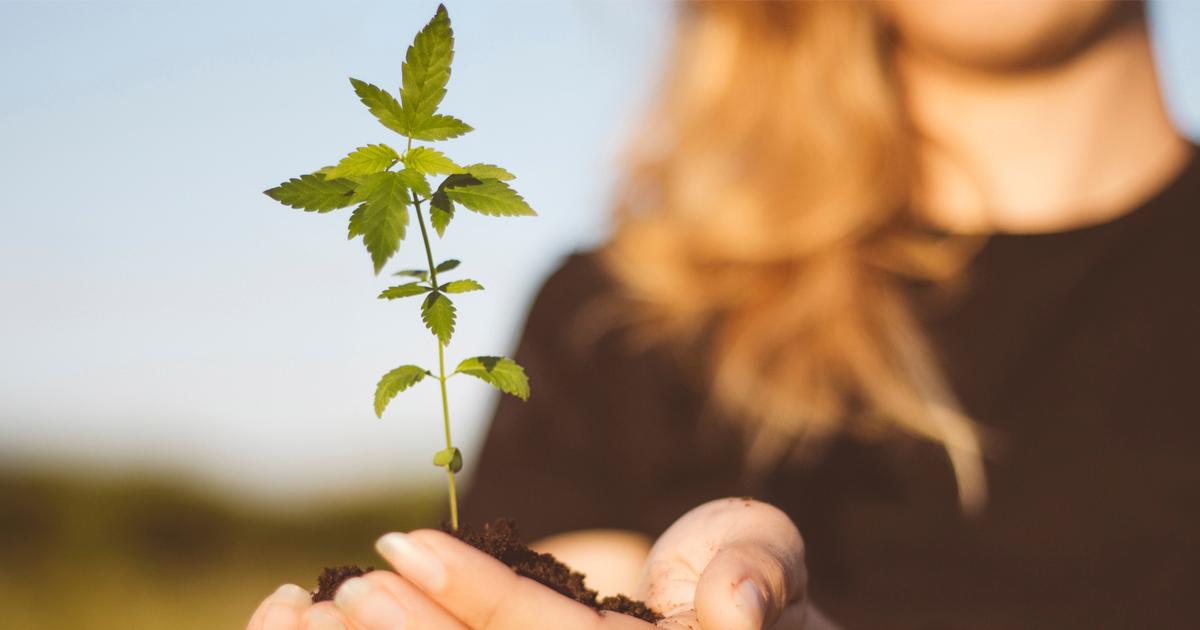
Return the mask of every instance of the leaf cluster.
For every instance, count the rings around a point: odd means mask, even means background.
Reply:
[[[516,177],[506,169],[487,163],[461,164],[438,149],[413,143],[449,140],[474,130],[459,118],[438,111],[446,94],[454,53],[454,35],[446,8],[440,5],[435,15],[415,37],[402,64],[398,95],[356,77],[349,79],[355,95],[382,126],[403,137],[403,151],[380,141],[353,149],[333,165],[287,180],[264,194],[288,206],[309,212],[326,213],[354,206],[348,217],[347,238],[361,238],[377,276],[400,249],[415,215],[430,268],[404,270],[394,273],[409,280],[383,290],[378,297],[387,301],[420,296],[420,318],[437,339],[440,351],[451,342],[459,312],[449,296],[484,290],[478,281],[467,278],[443,282],[439,276],[459,267],[459,261],[451,259],[434,266],[422,204],[428,209],[430,227],[443,238],[459,207],[490,217],[531,216],[537,214],[509,183]],[[527,400],[530,388],[523,369],[509,358],[480,356],[462,360],[452,374],[445,375],[440,365],[438,374],[416,365],[402,365],[384,374],[376,386],[374,412],[380,416],[394,397],[430,376],[442,382],[457,373],[473,376],[503,392]],[[462,466],[459,450],[449,446],[435,456],[435,463],[455,471]]]
[[[459,206],[486,216],[531,216],[537,214],[507,182],[515,178],[508,170],[488,163],[459,164],[439,150],[428,146],[411,146],[414,141],[439,141],[458,137],[474,129],[454,116],[438,113],[450,77],[453,54],[453,33],[445,7],[440,7],[430,22],[417,34],[403,61],[399,97],[373,84],[352,77],[350,81],[356,95],[382,125],[404,137],[408,146],[401,152],[384,143],[369,144],[352,150],[335,164],[288,180],[264,192],[270,197],[293,208],[322,213],[356,205],[348,221],[348,238],[361,237],[377,275],[397,252],[409,229],[411,208],[428,201],[431,225],[443,237]],[[435,176],[441,179],[434,185],[429,180]]]

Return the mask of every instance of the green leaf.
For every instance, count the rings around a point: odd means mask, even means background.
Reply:
[[[452,472],[457,473],[462,469],[463,459],[460,450],[454,446],[441,450],[434,454],[433,463],[436,466],[448,468]]]
[[[473,127],[455,117],[441,114],[435,114],[422,122],[412,127],[411,133],[412,139],[430,141],[439,141],[457,137],[473,131]]]
[[[486,179],[475,185],[458,186],[451,188],[445,188],[446,195],[452,200],[478,213],[493,216],[533,216],[537,214],[517,192],[504,183],[498,180]]]
[[[374,270],[377,275],[389,259],[398,250],[400,242],[403,240],[408,219],[407,207],[398,206],[379,205],[364,203],[352,213],[348,228],[350,238],[361,236],[374,264]]]
[[[453,57],[453,33],[448,14],[444,6],[439,5],[434,17],[415,37],[411,46],[407,49],[406,58],[402,65],[402,84],[400,92],[410,131],[416,129],[434,113],[445,95]]]
[[[456,268],[460,265],[460,261],[456,259],[448,259],[443,261],[436,266],[435,269],[438,273],[452,270]]]
[[[427,327],[440,341],[444,345],[448,345],[454,330],[456,315],[456,310],[449,298],[439,291],[433,291],[427,296],[422,305],[422,319]]]
[[[356,79],[350,79],[356,93],[371,112],[384,126],[400,134],[408,135],[410,126],[406,123],[405,114],[400,104],[391,94],[376,86]]]
[[[374,407],[377,417],[381,417],[388,404],[399,393],[407,389],[423,379],[428,373],[425,369],[412,365],[404,365],[390,371],[381,378],[377,385],[374,403]]]
[[[267,196],[290,207],[322,213],[354,204],[353,195],[356,184],[344,179],[329,179],[322,173],[302,175],[287,181],[274,188],[264,191]]]
[[[420,295],[432,291],[430,287],[414,282],[405,284],[393,286],[386,289],[379,295],[379,299],[395,299]],[[452,293],[455,291],[447,291]]]
[[[454,215],[454,206],[443,190],[439,188],[430,198],[430,213],[431,223],[440,238],[443,236],[446,229]]]
[[[406,187],[415,192],[420,196],[428,198],[431,194],[431,190],[428,182],[422,174],[410,168],[407,168],[395,173]]]
[[[474,280],[468,279],[463,279],[450,282],[442,285],[439,289],[447,293],[452,294],[483,290],[484,288],[481,284]]]
[[[411,201],[408,192],[410,180],[399,172],[392,172],[386,171],[369,175],[363,176],[354,193],[354,200],[379,205],[406,206]]]
[[[460,173],[464,170],[438,150],[426,147],[416,147],[409,151],[404,158],[405,165],[421,173],[430,175],[439,174],[451,174]]]
[[[425,270],[415,269],[411,269],[409,270],[402,270],[394,273],[393,276],[401,276],[414,277],[424,281],[429,281],[429,272]]]
[[[487,164],[480,163],[463,166],[462,170],[481,180],[486,179],[509,180],[515,179],[515,175],[504,169],[498,166]]]
[[[321,170],[329,178],[333,178],[374,174],[389,169],[400,157],[397,152],[389,146],[382,144],[372,144],[357,149],[342,159],[336,166]]]
[[[486,356],[481,356],[463,360],[454,372],[471,375],[484,381],[503,392],[513,395],[523,400],[527,400],[529,396],[529,387],[528,380],[523,368],[518,364],[510,359],[502,357]]]
[[[356,200],[366,202],[351,215],[349,227],[350,238],[362,234],[364,243],[371,255],[377,275],[396,250],[404,237],[409,216],[407,208],[408,190],[404,178],[398,173],[387,171],[364,176],[353,194]]]
[[[484,182],[468,173],[461,173],[459,174],[452,174],[445,178],[439,186],[438,190],[443,191],[447,189],[458,187],[478,185]]]

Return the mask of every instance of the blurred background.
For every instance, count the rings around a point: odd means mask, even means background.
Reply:
[[[290,177],[333,163],[352,149],[390,136],[356,100],[347,76],[395,88],[405,47],[433,12],[437,2],[0,2],[0,180],[5,184],[0,217],[0,600],[4,628],[240,628],[257,601],[283,580],[309,584],[326,564],[372,562],[371,543],[380,532],[437,523],[444,507],[441,472],[428,463],[442,438],[435,390],[419,386],[378,421],[370,408],[378,375],[405,361],[429,362],[436,348],[410,308],[373,299],[389,279],[374,276],[362,243],[344,240],[345,211],[318,216],[282,207],[260,192]],[[651,91],[671,30],[672,4],[634,0],[450,1],[458,48],[445,108],[478,130],[444,146],[451,158],[501,164],[518,175],[516,187],[542,215],[537,219],[497,221],[466,214],[434,249],[439,257],[456,257],[489,291],[463,297],[452,355],[509,353],[533,292],[564,255],[602,240],[619,153]],[[1175,118],[1194,137],[1200,135],[1200,4],[1180,1],[1152,4],[1160,63]],[[469,467],[494,402],[490,389],[452,380],[452,414]],[[423,256],[410,240],[388,269],[420,265]]]

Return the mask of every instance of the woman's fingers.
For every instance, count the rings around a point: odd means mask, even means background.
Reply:
[[[309,593],[300,587],[292,584],[285,584],[278,589],[263,601],[255,612],[247,626],[247,630],[298,630],[302,628],[301,616],[311,604],[311,597]]]
[[[313,605],[305,611],[302,617],[303,624],[301,628],[305,630],[355,630],[353,623],[340,612],[332,602],[325,601]]]
[[[378,541],[377,549],[399,574],[471,630],[603,630],[650,630],[654,626],[625,615],[598,613],[589,607],[569,599],[534,581],[518,576],[512,569],[488,555],[444,533],[431,530],[420,530],[409,534],[390,533]]]
[[[803,599],[807,579],[804,563],[804,546],[799,533],[786,514],[767,504],[747,499],[724,499],[705,504],[684,515],[661,536],[651,551],[640,592],[647,604],[668,616],[667,626],[688,629],[757,630],[771,626],[788,606]]]
[[[466,626],[405,579],[391,572],[375,571],[365,576],[348,580],[339,588],[335,599],[338,609],[353,621],[355,630],[395,630],[404,629],[469,630]]]

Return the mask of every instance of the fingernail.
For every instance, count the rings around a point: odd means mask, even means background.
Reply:
[[[749,578],[739,583],[735,590],[735,596],[738,608],[743,611],[750,627],[759,628],[765,620],[766,610],[766,597],[754,581]]]
[[[273,593],[271,597],[279,600],[298,604],[302,603],[306,605],[311,603],[311,594],[303,588],[293,584],[284,584]]]
[[[335,605],[357,624],[369,630],[400,630],[404,629],[405,611],[393,598],[391,594],[376,588],[365,578],[354,578],[342,583],[335,596]]]
[[[335,604],[341,607],[353,607],[365,599],[373,590],[371,585],[366,579],[360,578],[351,578],[340,585],[335,594]]]
[[[335,617],[327,612],[316,609],[310,609],[305,616],[306,630],[346,630],[345,626]]]
[[[391,533],[380,538],[376,544],[376,548],[382,556],[390,562],[398,573],[429,593],[439,592],[444,586],[446,581],[445,571],[440,560],[430,551],[414,541],[405,533]]]

